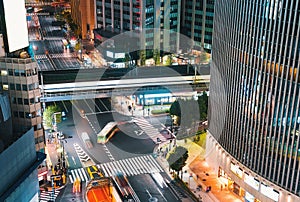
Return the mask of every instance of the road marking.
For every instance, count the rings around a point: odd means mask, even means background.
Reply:
[[[74,156],[72,156],[72,159],[75,165],[76,165],[76,162]]]

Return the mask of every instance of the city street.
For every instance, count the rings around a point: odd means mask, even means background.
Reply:
[[[92,162],[104,171],[107,176],[113,176],[117,171],[122,172],[128,176],[129,180],[141,201],[147,200],[150,196],[158,198],[161,201],[180,201],[178,194],[174,194],[174,190],[170,190],[170,187],[159,188],[159,186],[150,174],[154,171],[162,174],[167,181],[171,181],[168,175],[164,173],[162,169],[152,156],[154,149],[157,145],[154,136],[158,135],[161,130],[165,129],[164,124],[168,123],[170,118],[166,116],[148,117],[145,119],[147,123],[152,124],[151,131],[155,134],[146,133],[135,121],[139,119],[117,113],[111,106],[109,99],[97,99],[93,100],[80,100],[69,102],[56,102],[63,110],[68,112],[65,120],[58,124],[58,130],[64,134],[65,140],[64,145],[69,165],[69,174],[68,181],[72,183],[75,179],[79,177],[83,184],[88,181],[88,175],[84,168],[86,164],[78,152],[75,145],[79,145],[88,157],[92,159]],[[120,130],[104,145],[97,143],[97,135],[106,124],[111,121],[116,121],[124,123],[118,126]],[[89,149],[80,136],[84,131],[87,133],[93,146]],[[62,192],[61,200],[74,198],[78,199],[82,196],[73,196],[68,190]],[[141,184],[147,184],[147,187],[141,189]],[[145,126],[147,131],[149,126]],[[151,139],[148,135],[153,136]]]
[[[163,186],[163,188],[157,183],[155,181],[151,176],[150,174],[146,174],[144,175],[140,175],[132,177],[129,177],[129,181],[138,196],[141,201],[147,201],[152,197],[157,198],[159,202],[160,201],[168,201],[177,202],[181,201],[172,191],[169,187]]]

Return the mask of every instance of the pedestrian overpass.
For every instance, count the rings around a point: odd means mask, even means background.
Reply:
[[[43,82],[40,87],[42,90],[41,102],[47,102],[71,100],[86,99],[103,98],[115,96],[125,96],[132,95],[136,93],[154,93],[163,89],[168,91],[173,94],[184,93],[191,93],[189,92],[208,90],[210,79],[209,70],[208,66],[201,67],[201,71],[197,70],[195,75],[195,69],[187,66],[180,66],[179,71],[175,71],[177,67],[154,67],[136,68],[131,70],[127,68],[107,70],[103,69],[94,69],[73,71],[66,71],[44,72],[41,75]]]

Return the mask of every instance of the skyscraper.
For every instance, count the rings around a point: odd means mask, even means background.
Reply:
[[[211,49],[212,40],[213,22],[214,8],[215,0],[198,0],[200,1],[192,0],[182,0],[181,19],[181,33],[191,38],[194,42],[194,48],[198,49],[203,48],[210,53]]]
[[[3,153],[0,153],[1,175],[3,178],[3,187],[0,188],[1,199],[6,199],[11,193],[13,198],[18,195],[15,201],[22,198],[22,194],[18,193],[12,194],[19,185],[22,187],[18,191],[24,191],[25,184],[34,184],[38,182],[38,175],[40,180],[46,179],[45,165],[41,165],[36,171],[32,171],[40,165],[45,157],[36,160],[37,156],[35,149],[41,156],[45,148],[44,132],[42,126],[42,115],[40,99],[41,94],[39,86],[37,63],[30,58],[25,50],[29,47],[25,4],[24,0],[5,0],[0,2],[0,89],[0,93],[6,96],[2,103],[1,109],[6,111],[0,119],[0,129],[6,129],[0,132],[0,141],[4,144]],[[5,172],[15,169],[16,175],[12,176]],[[31,193],[38,190],[38,183]],[[30,197],[37,197],[29,194],[25,199],[30,199]],[[31,178],[27,181],[28,174]],[[8,113],[10,118],[7,120]],[[23,180],[27,182],[25,182],[22,186]],[[9,110],[7,107],[9,102]]]
[[[96,0],[96,10],[97,26],[95,27],[105,30],[109,30],[114,32],[135,31],[143,30],[146,32],[140,35],[142,36],[140,43],[141,50],[147,49],[152,50],[156,49],[159,50],[177,50],[179,46],[179,35],[175,32],[179,32],[180,28],[180,18],[181,0],[170,0],[162,1],[158,0],[154,1],[144,0],[128,0],[120,1]],[[169,31],[165,31],[163,30],[171,30]]]
[[[41,104],[39,100],[41,93],[39,87],[37,64],[36,62],[29,58],[20,58],[20,53],[24,53],[29,44],[28,39],[28,33],[26,19],[26,15],[25,2],[16,0],[10,1],[5,0],[0,3],[0,28],[0,32],[3,36],[2,40],[4,45],[4,55],[0,55],[0,93],[8,94],[12,111],[12,118],[14,125],[14,139],[19,138],[29,128],[33,127],[36,146],[36,150],[39,151],[44,152],[45,145],[44,134],[42,126],[42,119]]]
[[[1,164],[0,175],[1,180],[0,187],[0,201],[38,201],[39,184],[38,181],[38,171],[36,168],[42,163],[45,158],[45,154],[35,151],[34,135],[34,131],[32,127],[28,127],[21,135],[16,136],[13,127],[10,104],[9,103],[9,99],[7,95],[0,94],[0,166]]]
[[[76,24],[80,26],[82,39],[88,39],[93,38],[93,30],[95,27],[95,9],[94,0],[72,0],[70,1],[71,7],[71,12],[72,18]]]
[[[231,1],[223,0],[216,0],[215,6],[211,77],[210,90],[210,119],[209,134],[207,138],[207,160],[218,173],[220,178],[225,178],[224,183],[235,193],[245,197],[246,201],[300,201],[300,169],[299,165],[300,157],[300,113],[299,109],[300,99],[299,71],[300,45],[299,40],[300,24],[299,0],[235,0]]]

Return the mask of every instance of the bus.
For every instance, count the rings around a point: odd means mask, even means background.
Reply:
[[[116,122],[109,122],[100,132],[99,134],[98,132],[97,139],[97,143],[105,144],[118,130],[119,132],[118,123]]]

